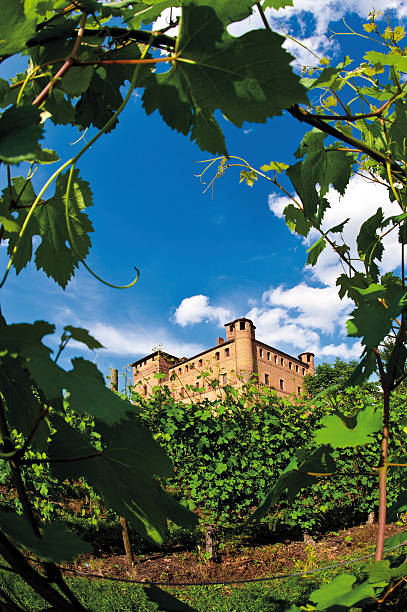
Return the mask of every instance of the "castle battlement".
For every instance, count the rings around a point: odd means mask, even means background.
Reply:
[[[176,399],[186,399],[192,397],[214,399],[218,394],[218,390],[212,388],[210,381],[215,378],[219,380],[221,387],[227,384],[238,387],[254,375],[258,377],[259,384],[273,387],[280,396],[301,395],[304,376],[308,374],[314,375],[314,353],[305,351],[296,357],[287,354],[256,339],[255,334],[255,327],[252,321],[246,318],[240,318],[225,324],[226,340],[218,336],[215,346],[189,358],[184,357],[180,358],[158,350],[132,363],[134,384],[139,392],[145,396],[151,395],[154,386],[167,385]],[[189,386],[202,389],[200,391],[187,390]],[[201,375],[206,372],[210,373],[208,377]],[[162,374],[158,379],[154,374]]]

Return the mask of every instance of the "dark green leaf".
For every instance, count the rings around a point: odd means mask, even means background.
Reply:
[[[64,327],[64,331],[68,332],[71,338],[86,345],[89,349],[93,350],[95,349],[104,348],[102,344],[92,336],[89,333],[86,329],[70,326],[72,325],[68,325]]]
[[[284,210],[284,214],[287,225],[291,231],[295,231],[296,233],[305,237],[307,236],[311,228],[311,224],[305,219],[304,212],[299,208],[292,204],[288,204]]]
[[[227,33],[226,27],[230,22],[242,19],[250,15],[253,2],[249,0],[237,0],[233,3],[216,0],[209,6],[202,0],[186,0],[183,4],[183,13],[177,45],[178,62],[167,73],[151,75],[143,98],[147,113],[158,108],[163,116],[169,115],[171,127],[184,132],[190,119],[179,116],[175,109],[187,103],[194,115],[198,110],[208,119],[218,108],[233,123],[240,127],[244,121],[265,122],[267,118],[281,113],[284,108],[295,100],[306,101],[305,91],[288,65],[293,58],[280,47],[284,39],[270,30],[253,31],[236,38]],[[167,101],[159,90],[162,86],[176,89],[176,95],[170,88],[173,107],[171,111],[163,110],[162,104]],[[204,133],[195,131],[193,137],[199,138],[198,143],[202,148],[208,147],[208,139],[200,141]],[[217,151],[218,142],[211,142],[211,152],[224,154],[224,148]]]
[[[307,251],[308,255],[307,264],[314,266],[317,262],[320,255],[326,246],[326,241],[324,237],[321,237],[318,241],[311,246]]]
[[[43,128],[40,124],[41,122],[41,115],[39,110],[31,105],[27,107],[12,107],[6,110],[0,118],[0,160],[9,163],[18,163],[24,160],[31,160],[35,159],[39,146],[38,142],[43,136]]]
[[[89,234],[94,231],[87,214],[82,211],[87,206],[92,205],[92,196],[88,183],[80,178],[76,169],[74,172],[68,204],[68,212],[70,223],[71,235],[68,231],[65,208],[65,199],[69,172],[59,175],[56,182],[55,195],[36,210],[36,220],[38,224],[38,232],[42,239],[41,243],[37,248],[35,255],[35,261],[38,269],[42,268],[45,272],[64,288],[72,276],[80,261],[86,258],[91,245]]]
[[[24,48],[25,44],[35,33],[37,19],[34,14],[26,15],[24,11],[24,4],[19,0],[8,0],[2,3],[2,14],[0,22],[0,55],[11,55],[20,51]],[[25,3],[27,7],[30,3]]]
[[[135,415],[128,414],[129,419],[108,427],[99,422],[96,427],[102,435],[104,449],[100,455],[89,459],[76,460],[71,463],[53,463],[53,472],[62,481],[67,477],[75,479],[81,476],[102,495],[105,504],[120,515],[126,517],[143,536],[161,544],[166,533],[166,520],[170,519],[179,524],[192,525],[196,522],[194,515],[181,506],[159,486],[154,476],[168,477],[171,472],[171,463],[163,450],[153,439],[150,433],[136,420]],[[52,458],[83,457],[95,453],[95,449],[89,445],[81,434],[72,428],[62,418],[55,418],[57,431],[50,445],[49,453]]]
[[[111,391],[107,389],[102,375],[95,364],[82,358],[72,358],[73,369],[67,373],[66,388],[70,392],[69,403],[70,407],[78,414],[89,414],[95,416],[109,424],[113,424],[123,419],[127,418],[127,412],[132,408],[127,402]]]
[[[0,526],[3,531],[20,545],[27,550],[43,560],[49,562],[72,561],[77,555],[92,551],[92,546],[88,543],[83,541],[76,535],[67,531],[66,523],[59,521],[47,524],[41,527],[42,537],[38,538],[33,532],[31,526],[24,517],[9,513],[0,513]]]

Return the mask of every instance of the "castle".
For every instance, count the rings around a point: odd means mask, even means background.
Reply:
[[[296,358],[255,339],[255,327],[252,321],[246,318],[240,318],[226,324],[226,341],[218,336],[216,345],[190,358],[178,358],[160,350],[154,352],[132,363],[134,383],[141,395],[148,396],[152,393],[153,387],[159,385],[167,385],[173,396],[178,399],[206,398],[213,399],[218,396],[218,390],[211,385],[211,380],[218,379],[221,387],[227,384],[236,386],[256,375],[259,383],[274,388],[280,396],[301,395],[304,376],[308,374],[314,375],[314,354],[310,352],[303,352]],[[209,376],[201,376],[204,372],[209,372]]]

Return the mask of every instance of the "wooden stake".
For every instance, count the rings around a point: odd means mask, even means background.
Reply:
[[[128,564],[132,566],[134,565],[134,561],[129,535],[128,525],[127,521],[125,517],[120,517],[120,522],[122,529],[122,535],[125,551],[126,557]],[[118,370],[110,367],[110,386],[111,390],[118,391]]]
[[[122,529],[122,534],[123,540],[126,556],[127,562],[130,566],[134,566],[134,559],[132,551],[131,546],[129,535],[128,525],[127,521],[125,517],[120,517],[120,522]]]

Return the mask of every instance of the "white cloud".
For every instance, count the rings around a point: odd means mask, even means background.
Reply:
[[[339,224],[349,218],[349,222],[344,226],[343,236],[345,243],[351,247],[351,256],[357,258],[356,241],[361,225],[366,219],[374,214],[378,208],[382,207],[384,216],[387,217],[401,212],[396,202],[390,202],[387,189],[381,185],[372,183],[355,174],[351,179],[343,197],[331,187],[326,197],[330,205],[325,214],[321,229],[326,230]],[[334,287],[337,277],[343,270],[338,257],[332,249],[328,246],[322,253],[316,266],[308,268],[314,279],[328,286]],[[392,271],[399,265],[400,253],[397,231],[394,231],[384,238],[383,242],[385,249],[380,268],[382,272]],[[270,193],[268,201],[269,208],[278,218],[282,218],[284,207],[292,201],[286,196],[281,197]],[[316,230],[312,230],[304,243],[308,247],[319,238],[320,234]]]
[[[289,310],[295,311],[296,315],[295,321],[299,325],[306,328],[317,330],[328,333],[334,333],[339,317],[350,311],[351,305],[351,301],[346,299],[339,301],[338,294],[336,287],[312,287],[303,282],[293,287],[286,289],[281,286],[270,289],[263,294],[263,302],[269,305],[285,307]]]
[[[387,11],[387,9],[394,9],[399,19],[407,18],[407,5],[404,0],[352,0],[295,0],[293,7],[287,7],[279,10],[271,9],[266,9],[266,17],[272,29],[283,34],[289,34],[298,40],[300,44],[287,38],[283,46],[296,58],[294,63],[301,66],[317,65],[318,60],[307,48],[320,56],[328,56],[334,54],[338,48],[337,42],[330,38],[332,34],[328,27],[331,22],[337,22],[345,18],[351,13],[355,13],[360,17],[366,19],[373,6],[377,10]],[[239,36],[250,30],[264,27],[257,11],[255,10],[249,18],[233,24],[228,29],[232,35]],[[347,31],[344,24],[340,31]]]
[[[350,358],[358,357],[362,351],[359,341],[352,344],[343,342],[338,344],[332,343],[328,340],[345,334],[345,322],[352,308],[352,302],[347,299],[339,300],[336,279],[343,271],[339,258],[329,246],[321,254],[315,267],[305,266],[304,271],[307,280],[288,288],[282,286],[272,287],[263,294],[261,309],[253,308],[251,312],[258,322],[260,328],[273,339],[285,339],[305,351],[304,343],[308,342],[310,349],[320,356]],[[356,239],[362,223],[381,206],[385,217],[400,213],[397,203],[390,202],[387,189],[381,185],[371,183],[359,176],[353,176],[343,197],[331,188],[326,197],[330,204],[323,221],[322,229],[326,230],[350,218],[342,233],[345,243],[351,247],[351,257],[357,257]],[[400,258],[400,247],[396,230],[383,239],[385,249],[380,268],[382,273],[392,271],[399,266]],[[271,193],[268,200],[269,208],[278,218],[282,218],[284,207],[292,201],[286,196],[281,197]],[[270,314],[277,307],[286,309],[285,315],[280,317],[278,330],[269,327],[269,321],[274,320]],[[307,248],[321,235],[313,229],[307,239],[300,239]],[[317,342],[313,334],[316,330],[322,334]]]
[[[215,322],[221,327],[232,318],[231,311],[227,308],[209,305],[209,297],[202,295],[195,295],[182,300],[180,304],[177,308],[174,314],[174,321],[183,327],[192,324],[208,321]]]
[[[100,321],[85,325],[92,335],[100,341],[105,348],[105,352],[114,355],[129,356],[130,359],[135,359],[140,356],[151,353],[155,347],[161,346],[162,350],[167,352],[176,356],[191,356],[202,351],[205,347],[197,343],[185,343],[174,338],[164,329],[159,329],[155,328],[151,329],[144,327],[137,328],[133,326],[119,327],[113,326]]]

